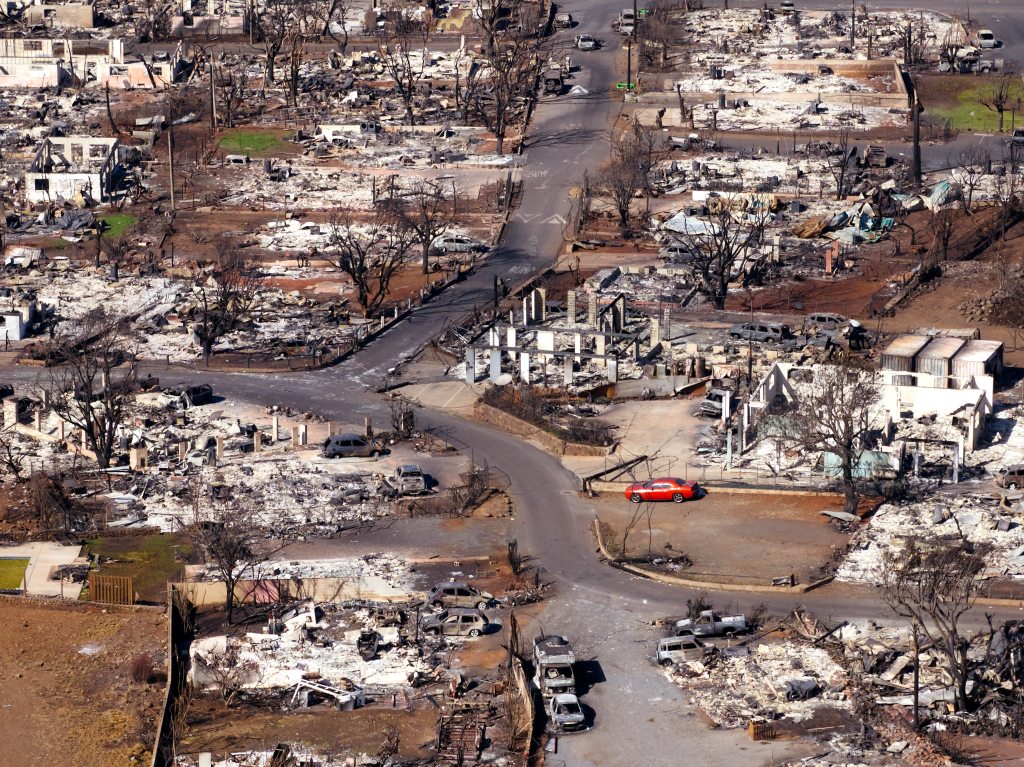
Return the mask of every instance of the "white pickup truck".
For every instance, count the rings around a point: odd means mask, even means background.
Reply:
[[[730,616],[720,616],[710,609],[700,613],[697,619],[683,619],[675,623],[675,636],[683,636],[689,634],[699,637],[728,636],[747,631],[746,617],[742,615]]]

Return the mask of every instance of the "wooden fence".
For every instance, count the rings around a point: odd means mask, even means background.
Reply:
[[[134,604],[134,592],[132,578],[128,576],[106,575],[90,572],[89,577],[89,597],[90,601],[109,604],[130,605]]]

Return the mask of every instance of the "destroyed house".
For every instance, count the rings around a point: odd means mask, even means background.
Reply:
[[[97,86],[118,89],[147,88],[161,88],[171,84],[181,70],[182,62],[180,48],[166,61],[126,61],[123,40],[22,39],[4,38],[0,40],[0,88],[79,87]]]
[[[63,40],[0,38],[0,88],[29,88],[70,86],[74,84],[74,74],[68,59],[69,43]]]
[[[123,169],[118,160],[120,142],[115,138],[69,137],[50,137],[43,140],[25,176],[25,190],[26,200],[31,203],[45,203],[60,198],[66,200],[80,199],[84,202],[101,202],[107,199],[117,187],[123,175]]]
[[[183,0],[180,4],[180,13],[170,17],[171,34],[176,37],[201,36],[214,36],[244,34],[249,31],[249,20],[251,12],[259,12],[265,3],[245,3],[234,0],[225,0],[219,3],[214,0],[207,0],[205,11],[190,0]]]
[[[94,0],[84,0],[80,2],[56,2],[52,0],[35,0],[23,10],[23,17],[31,26],[44,26],[52,28],[76,28],[89,29],[95,27],[96,16]]]

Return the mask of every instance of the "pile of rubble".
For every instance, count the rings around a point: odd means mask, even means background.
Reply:
[[[692,661],[671,668],[667,673],[672,680],[691,694],[691,702],[702,710],[720,727],[745,727],[753,717],[799,721],[809,718],[821,707],[850,709],[846,693],[847,677],[843,668],[832,659],[826,650],[790,640],[775,643],[759,643],[749,650],[745,647],[725,651],[704,661]]]
[[[190,679],[200,689],[223,688],[226,684],[248,690],[279,691],[288,705],[311,704],[311,694],[361,706],[368,692],[395,691],[415,683],[441,664],[440,660],[425,656],[409,635],[406,612],[390,605],[345,607],[304,602],[269,620],[262,633],[248,633],[244,636],[212,636],[195,640],[190,647],[191,664]]]
[[[887,556],[897,556],[909,541],[935,537],[989,544],[993,547],[988,563],[988,576],[1024,580],[1024,529],[1015,510],[991,500],[983,500],[962,496],[955,496],[905,504],[889,503],[881,506],[867,524],[862,525],[853,537],[848,555],[836,573],[837,579],[852,582],[879,584]]]

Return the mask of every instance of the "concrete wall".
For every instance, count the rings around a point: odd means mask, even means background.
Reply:
[[[70,3],[64,4],[39,3],[29,6],[25,11],[25,17],[31,25],[44,25],[48,27],[67,28],[71,27],[88,29],[95,27],[95,10],[92,3]]]
[[[605,456],[614,451],[614,446],[605,447],[568,443],[541,429],[503,411],[478,401],[474,407],[474,417],[483,422],[496,426],[509,433],[533,439],[540,443],[543,449],[556,455]]]
[[[23,340],[25,332],[25,322],[24,318],[20,312],[5,313],[0,313],[0,337],[12,341]]]

